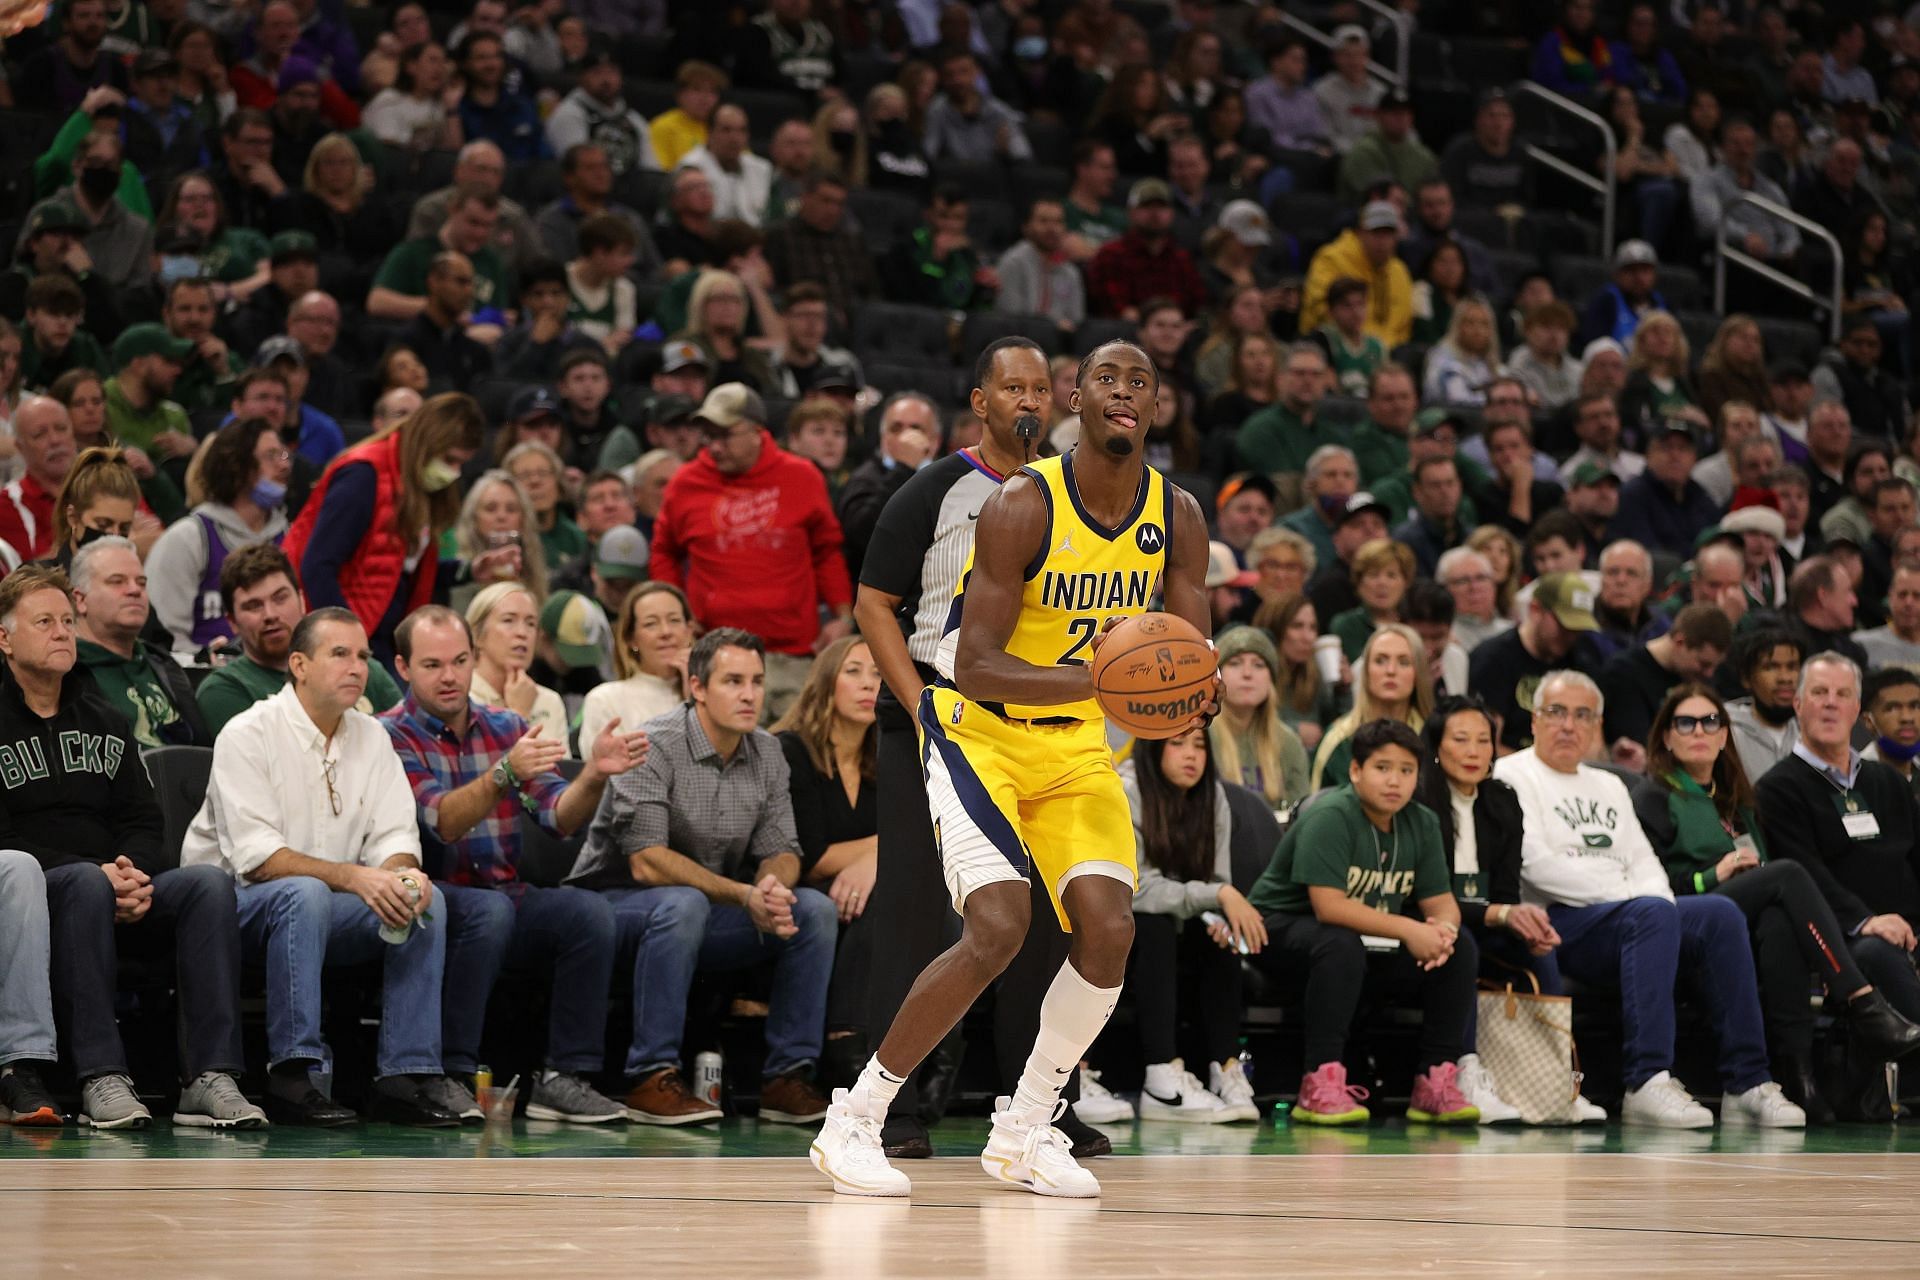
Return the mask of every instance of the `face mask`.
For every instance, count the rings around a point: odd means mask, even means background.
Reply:
[[[856,142],[856,134],[852,131],[834,130],[829,135],[832,148],[836,152],[843,155],[852,155]]]
[[[431,494],[445,490],[459,479],[459,470],[443,459],[436,458],[425,465],[422,469],[419,479],[422,488]]]
[[[1045,57],[1048,50],[1048,43],[1046,37],[1041,35],[1029,35],[1021,37],[1014,42],[1013,51],[1015,58],[1024,61],[1038,61]]]
[[[1337,495],[1322,495],[1317,498],[1317,503],[1322,513],[1329,517],[1334,517],[1344,512],[1348,499]]]
[[[77,540],[76,548],[86,546],[104,537],[112,536],[109,532],[97,528],[87,527],[82,530]]]
[[[197,257],[190,255],[163,255],[161,262],[161,274],[163,282],[170,283],[177,280],[197,278],[201,273],[201,264]]]
[[[116,192],[120,177],[118,169],[110,167],[89,167],[81,168],[78,178],[78,184],[82,193],[93,203],[103,203]]]
[[[252,501],[263,510],[271,510],[278,507],[285,499],[288,486],[262,477],[254,483],[249,495]]]
[[[1885,761],[1895,763],[1907,763],[1920,756],[1920,740],[1909,746],[1904,746],[1889,738],[1882,736],[1876,738],[1876,745],[1881,758]]]

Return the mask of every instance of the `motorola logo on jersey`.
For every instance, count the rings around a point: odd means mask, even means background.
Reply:
[[[1136,529],[1135,538],[1137,549],[1144,553],[1157,553],[1163,549],[1165,540],[1163,530],[1157,525],[1151,522],[1142,524]]]

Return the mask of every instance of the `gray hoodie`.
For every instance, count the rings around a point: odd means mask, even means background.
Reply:
[[[1779,730],[1759,718],[1754,710],[1753,698],[1746,697],[1727,702],[1731,722],[1732,740],[1743,768],[1750,780],[1756,781],[1777,763],[1791,755],[1799,740],[1797,718],[1791,719]]]
[[[1121,763],[1119,771],[1134,823],[1139,880],[1132,906],[1137,913],[1170,915],[1182,921],[1219,907],[1220,887],[1231,880],[1231,816],[1226,793],[1219,781],[1214,781],[1214,873],[1208,880],[1176,881],[1162,874],[1146,857],[1141,826],[1141,803],[1132,760]]]
[[[146,562],[150,598],[155,615],[173,638],[172,647],[177,652],[193,652],[199,647],[191,640],[196,597],[206,590],[210,552],[206,523],[211,522],[228,554],[253,542],[279,539],[289,527],[284,508],[276,508],[259,531],[252,530],[231,506],[209,502],[195,507],[188,515],[172,524],[155,543]],[[215,597],[205,607],[218,614],[217,581],[210,585]]]

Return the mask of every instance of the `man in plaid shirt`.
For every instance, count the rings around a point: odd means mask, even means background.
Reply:
[[[469,698],[474,664],[472,636],[463,617],[442,606],[425,606],[406,617],[396,630],[397,670],[409,688],[403,702],[381,716],[407,773],[416,805],[424,858],[451,913],[485,920],[482,926],[464,931],[473,941],[449,949],[447,986],[443,998],[443,1058],[448,1076],[475,1071],[486,1005],[500,967],[552,963],[553,975],[546,1068],[536,1075],[527,1113],[530,1118],[580,1123],[605,1123],[622,1119],[625,1108],[598,1093],[583,1077],[602,1066],[606,1005],[616,944],[615,918],[603,895],[576,888],[537,888],[518,879],[520,808],[557,836],[568,836],[591,818],[609,778],[637,766],[647,755],[647,734],[621,731],[617,718],[592,743],[579,776],[569,784],[553,770],[568,748],[507,710],[481,706]]]

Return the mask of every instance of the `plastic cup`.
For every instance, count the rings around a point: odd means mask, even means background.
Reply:
[[[514,1116],[515,1107],[519,1091],[518,1087],[486,1086],[477,1090],[477,1099],[489,1125],[510,1125]]]
[[[1322,682],[1328,685],[1339,684],[1342,653],[1342,639],[1333,635],[1323,635],[1316,639],[1314,646],[1314,657]]]

